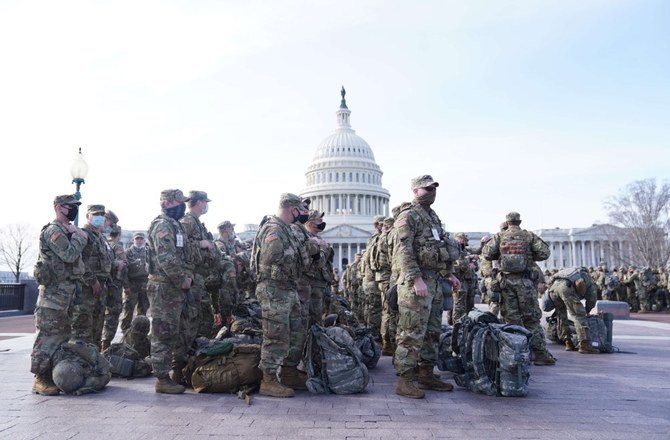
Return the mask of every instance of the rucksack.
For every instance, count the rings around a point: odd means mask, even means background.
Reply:
[[[611,353],[615,351],[612,345],[612,331],[613,313],[604,313],[602,312],[596,315],[587,315],[587,324],[589,328],[589,333],[591,340],[591,345],[602,353]]]
[[[362,360],[368,369],[375,368],[381,356],[381,348],[372,335],[372,329],[368,327],[359,327],[354,330],[355,336],[355,343],[362,355]]]
[[[145,377],[150,375],[152,371],[151,365],[130,345],[122,342],[123,343],[112,343],[102,354],[109,362],[111,367],[110,371],[113,376],[128,378]]]
[[[234,345],[230,344],[232,348],[226,353],[209,356],[205,354],[191,357],[184,371],[184,377],[189,379],[194,390],[198,393],[234,393],[245,387],[254,387],[260,384],[262,377],[262,372],[258,367],[261,349],[260,345],[252,344],[244,344]],[[225,347],[221,345],[221,350]]]
[[[464,372],[462,364],[459,357],[455,355],[452,349],[452,339],[453,327],[448,325],[442,325],[438,346],[438,357],[437,366],[440,371],[448,371],[460,374]]]
[[[337,394],[353,394],[361,392],[366,388],[369,380],[368,370],[362,359],[362,355],[349,332],[344,328],[335,326],[326,328],[316,324],[310,328],[307,338],[305,364],[308,375],[306,386],[310,392],[318,394],[332,393]]]
[[[555,279],[563,279],[568,281],[570,286],[575,288],[578,294],[583,295],[586,293],[586,284],[582,277],[581,272],[581,268],[575,267],[565,268],[558,271],[553,277]]]
[[[508,232],[501,234],[501,241],[499,246],[500,252],[500,256],[499,261],[501,270],[506,273],[522,273],[527,269],[528,265],[529,242],[526,231],[520,231],[512,233]]]
[[[85,394],[100,391],[105,387],[112,377],[108,360],[104,358],[95,345],[81,341],[75,341],[62,343],[51,358],[52,370],[61,360],[68,360],[77,362],[82,367],[83,371],[84,380],[80,387],[69,393],[77,395]]]

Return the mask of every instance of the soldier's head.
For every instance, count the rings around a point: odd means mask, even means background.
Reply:
[[[133,234],[133,246],[137,247],[138,248],[143,247],[145,244],[145,234],[141,232],[137,232]]]
[[[105,223],[108,221],[105,217],[105,205],[88,205],[87,210],[86,216],[88,224],[98,231],[102,231],[105,226]]]
[[[301,204],[299,208],[300,208],[300,215],[297,220],[298,223],[304,224],[308,221],[309,215],[309,208],[311,204],[311,199],[307,198],[302,198]]]
[[[79,207],[81,204],[74,195],[68,195],[62,195],[56,196],[53,203],[54,207],[54,210],[59,221],[66,223],[70,222],[75,220],[77,216]]]
[[[506,216],[506,222],[508,226],[511,225],[519,226],[521,224],[521,220],[520,215],[518,212],[509,212]]]
[[[186,210],[186,204],[189,200],[189,198],[184,196],[181,190],[177,189],[169,189],[161,191],[160,200],[162,211],[166,216],[178,221],[184,214]]]
[[[66,393],[73,393],[83,386],[85,380],[84,371],[81,365],[73,360],[65,359],[58,362],[52,370],[52,375],[54,383],[59,389]]]
[[[632,265],[628,268],[628,272],[631,273],[635,272],[636,268],[636,266]]]
[[[305,225],[309,232],[316,235],[324,230],[327,222],[323,221],[324,212],[320,212],[316,210],[310,210],[308,215],[308,219]]]
[[[110,209],[106,209],[105,213],[105,217],[109,222],[109,224],[113,226],[114,225],[118,224],[119,219],[117,215],[111,210]]]
[[[394,218],[392,217],[386,217],[383,223],[383,229],[388,232],[389,231],[393,228],[394,220]]]
[[[335,267],[334,266],[333,271],[336,275],[337,274],[339,273],[339,268]]]
[[[384,219],[385,221],[385,216],[382,215],[378,215],[374,217],[373,222],[375,230],[379,232],[382,230]]]
[[[277,216],[283,221],[288,224],[297,222],[301,215],[301,213],[304,209],[302,199],[297,195],[290,193],[283,193],[280,197],[279,206]]]
[[[196,217],[199,217],[204,214],[208,213],[208,203],[212,201],[208,197],[207,192],[193,190],[189,192],[189,202],[188,200],[189,212]]]
[[[235,238],[234,224],[227,220],[226,220],[218,224],[217,229],[218,229],[221,240],[225,241],[229,241]]]
[[[588,269],[589,273],[590,273],[594,272],[594,268],[593,266],[589,266]]]
[[[150,319],[143,315],[138,315],[131,321],[131,332],[137,335],[143,335],[145,336],[149,334],[150,326]]]
[[[118,224],[115,224],[111,226],[111,230],[109,233],[110,238],[114,241],[118,241],[119,240],[121,235],[122,229]]]
[[[358,262],[360,261],[362,257],[362,253],[356,253],[354,258],[354,262]]]
[[[455,240],[456,240],[460,243],[462,247],[466,247],[468,245],[469,241],[468,235],[462,232],[459,232],[454,235]]]
[[[414,195],[414,200],[421,205],[429,206],[434,203],[436,196],[436,189],[439,185],[439,183],[434,181],[431,175],[421,175],[411,180],[412,191]]]

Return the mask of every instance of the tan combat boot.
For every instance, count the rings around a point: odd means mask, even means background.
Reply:
[[[294,390],[307,390],[306,383],[307,377],[306,373],[300,371],[294,366],[290,367],[286,366],[282,366],[280,376],[281,380],[281,384]]]
[[[158,377],[155,386],[155,393],[174,394],[180,394],[185,392],[185,387],[182,385],[176,383],[168,377]]]
[[[565,342],[565,350],[568,351],[577,351],[577,349],[574,344],[572,340],[573,339],[566,339]]]
[[[58,395],[60,392],[59,388],[56,386],[48,375],[36,375],[34,381],[32,388],[33,393],[41,395],[50,396]]]
[[[453,391],[453,385],[442,381],[437,377],[433,373],[433,366],[420,366],[419,369],[418,387],[422,389],[427,389],[439,391]]]
[[[411,370],[404,373],[400,374],[396,389],[396,394],[406,397],[417,399],[425,398],[425,393],[415,385],[413,381],[414,375],[413,371]]]
[[[581,341],[580,340],[578,349],[579,353],[588,354],[599,354],[600,352],[598,349],[592,346],[590,341]]]
[[[259,394],[274,397],[293,397],[295,394],[293,389],[283,385],[278,381],[275,373],[269,373],[263,372],[263,378],[261,382],[260,387]]]
[[[186,367],[186,363],[183,362],[173,363],[171,378],[174,383],[183,385],[186,384],[184,375],[182,370]]]
[[[538,351],[534,351],[534,359],[533,361],[534,365],[542,366],[547,365],[555,365],[556,361],[554,357],[547,351],[542,351],[536,350]]]

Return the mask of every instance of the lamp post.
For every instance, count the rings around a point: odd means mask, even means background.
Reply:
[[[73,179],[72,181],[76,186],[75,198],[79,201],[81,198],[80,188],[81,184],[85,183],[85,178],[88,172],[88,166],[86,162],[83,158],[82,152],[80,146],[77,156],[75,160],[72,164],[70,170]],[[78,214],[74,221],[75,226],[78,226]]]

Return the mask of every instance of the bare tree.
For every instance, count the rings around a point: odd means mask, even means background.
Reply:
[[[35,254],[36,235],[30,226],[26,224],[11,224],[4,227],[0,231],[0,258],[1,262],[8,266],[14,277],[17,284],[20,280],[20,275],[24,267],[34,262],[36,253]]]
[[[670,258],[670,182],[664,181],[659,187],[655,179],[647,179],[634,181],[621,190],[617,196],[610,197],[604,204],[612,224],[622,228],[617,231],[624,236],[618,238],[629,243],[632,248],[633,260],[641,264],[652,267],[665,266]],[[628,260],[623,255],[619,255],[620,260]],[[617,253],[617,248],[612,250]]]

